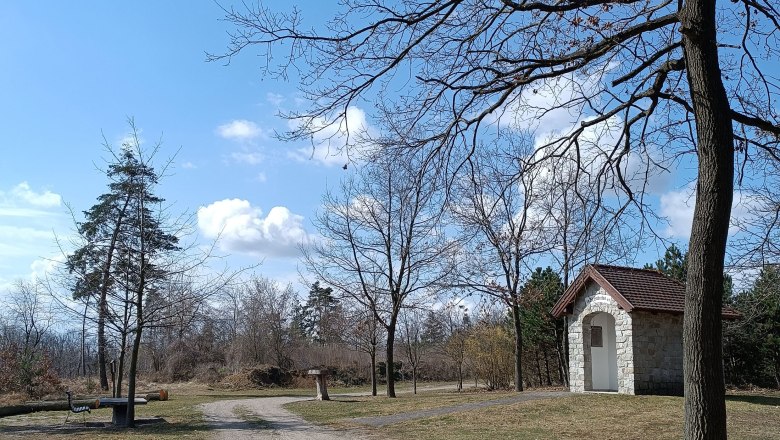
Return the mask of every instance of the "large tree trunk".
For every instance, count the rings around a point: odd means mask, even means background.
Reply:
[[[127,426],[131,428],[135,426],[134,422],[135,418],[135,403],[134,398],[136,390],[136,379],[142,333],[144,322],[143,306],[145,286],[145,275],[144,271],[146,271],[144,255],[142,254],[140,260],[140,268],[141,274],[138,289],[136,307],[136,326],[131,353],[128,377],[128,395],[127,418]],[[143,251],[143,240],[142,242],[142,253]]]
[[[523,347],[520,308],[517,297],[515,297],[512,306],[512,314],[515,337],[514,338],[514,359],[515,363],[514,374],[514,390],[518,392],[523,391],[522,374],[522,351]]]
[[[394,369],[394,348],[395,330],[394,321],[387,329],[386,358],[387,391],[386,392],[387,397],[395,398],[396,396],[395,390]]]
[[[99,299],[98,326],[97,332],[98,354],[98,365],[100,385],[102,390],[106,391],[109,389],[106,365],[106,347],[107,343],[105,333],[105,320],[108,313],[107,310],[107,305],[106,292],[102,291]]]
[[[128,392],[127,421],[127,427],[134,428],[135,410],[135,403],[134,399],[136,387],[136,382],[137,368],[142,332],[142,327],[139,323],[137,326],[132,348],[130,362],[128,378]]]
[[[9,406],[0,406],[0,418],[25,414],[43,411],[70,411],[71,407],[66,399],[59,401],[44,401],[26,402],[21,404]],[[96,410],[99,406],[99,399],[80,399],[71,401],[74,407],[85,406]]]
[[[696,123],[698,158],[698,176],[695,207],[689,249],[683,336],[684,345],[685,439],[723,439],[727,438],[726,427],[725,393],[722,356],[722,330],[721,313],[723,293],[723,269],[733,193],[734,163],[733,132],[729,102],[721,79],[716,40],[716,0],[687,0],[680,11],[686,65]]]

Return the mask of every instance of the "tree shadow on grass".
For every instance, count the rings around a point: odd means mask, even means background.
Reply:
[[[71,420],[64,424],[16,425],[8,425],[1,427],[4,434],[23,437],[27,435],[88,435],[98,433],[111,433],[120,434],[124,432],[132,432],[138,434],[146,434],[158,436],[174,435],[178,436],[207,430],[208,428],[202,424],[170,423],[163,418],[154,418],[150,419],[137,419],[135,428],[118,427],[108,422],[84,422]]]
[[[743,402],[760,405],[776,406],[780,406],[780,396],[749,395],[727,395],[726,398],[727,401],[732,401]]]

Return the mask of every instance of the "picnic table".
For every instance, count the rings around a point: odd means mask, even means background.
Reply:
[[[128,398],[116,398],[102,397],[98,399],[98,408],[103,407],[112,407],[112,423],[116,426],[127,426],[127,414]],[[134,398],[135,405],[143,405],[147,404],[147,400],[143,398]]]

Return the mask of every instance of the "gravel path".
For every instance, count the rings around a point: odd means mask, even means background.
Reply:
[[[213,438],[219,440],[268,439],[313,440],[354,440],[366,438],[364,434],[354,431],[338,431],[312,424],[282,407],[288,403],[313,399],[309,397],[264,397],[260,398],[217,401],[202,405],[206,421],[214,429]],[[400,414],[387,416],[355,418],[350,422],[376,427],[412,420],[499,405],[503,405],[526,401],[569,396],[569,392],[541,392],[528,392],[505,398]],[[369,393],[354,393],[330,396],[341,397],[365,395]],[[445,387],[432,387],[428,389],[440,389]],[[240,417],[246,416],[249,420]]]
[[[352,422],[376,427],[418,419],[483,408],[498,405],[505,405],[534,400],[565,397],[572,394],[568,392],[540,391],[538,392],[524,392],[517,395],[505,398],[493,400],[467,403],[455,406],[437,408],[407,413],[403,413],[385,416],[356,418],[349,420]]]
[[[218,401],[202,405],[206,421],[214,429],[213,438],[220,440],[266,439],[313,440],[348,440],[359,438],[350,436],[346,433],[340,432],[310,424],[281,406],[285,404],[303,400],[311,400],[311,397],[265,397],[261,398]],[[246,413],[261,420],[254,422],[244,420],[235,413],[236,409],[240,414]]]

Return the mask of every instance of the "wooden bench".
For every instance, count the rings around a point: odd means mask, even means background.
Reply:
[[[102,397],[98,399],[98,408],[103,408],[112,407],[112,423],[116,426],[127,426],[127,416],[128,398],[116,398]],[[147,400],[143,398],[134,398],[135,405],[143,405],[147,404]]]

